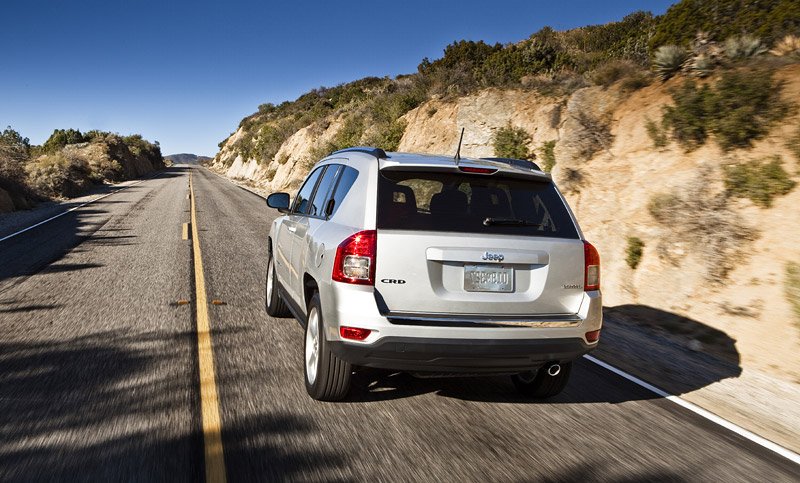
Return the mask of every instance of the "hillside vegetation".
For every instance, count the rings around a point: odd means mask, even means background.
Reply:
[[[58,129],[40,146],[32,146],[27,138],[23,137],[9,126],[0,136],[0,212],[30,208],[37,201],[78,196],[96,184],[120,181],[137,177],[165,166],[158,144],[143,139],[141,135],[120,136],[114,133],[95,131],[84,133],[74,129]]]
[[[305,153],[299,168],[306,169],[319,158],[336,149],[357,144],[379,145],[388,150],[396,149],[406,128],[405,114],[427,100],[454,98],[492,87],[525,89],[551,96],[567,95],[578,89],[593,85],[608,86],[620,80],[623,90],[630,91],[644,87],[653,81],[651,63],[655,63],[654,71],[664,78],[669,78],[679,69],[705,78],[720,66],[729,67],[736,62],[766,51],[767,46],[775,45],[800,33],[800,3],[789,0],[761,0],[753,3],[740,0],[685,0],[673,6],[661,17],[647,12],[636,12],[617,22],[558,32],[547,26],[521,42],[504,45],[465,40],[448,44],[441,59],[422,59],[416,73],[395,78],[367,78],[334,87],[321,87],[280,105],[262,104],[256,113],[243,119],[238,130],[220,144],[222,151],[216,160],[228,166],[238,157],[262,164],[275,161],[282,166],[295,154],[278,151],[291,137],[306,128],[312,138],[321,138],[312,152]],[[797,55],[797,49],[779,53],[788,58]],[[339,121],[332,132],[327,132],[335,120]]]
[[[454,154],[461,127],[465,128],[462,156],[509,156],[534,159],[555,178],[574,210],[588,239],[596,243],[603,257],[605,304],[647,306],[719,329],[736,339],[742,364],[767,369],[800,381],[800,361],[794,356],[800,336],[793,323],[797,319],[796,260],[800,260],[800,246],[793,241],[800,233],[788,220],[796,219],[800,196],[797,184],[800,161],[800,36],[798,4],[790,1],[682,0],[661,16],[639,11],[619,21],[561,32],[546,28],[515,44],[492,45],[479,41],[458,41],[446,47],[440,60],[423,59],[416,73],[390,78],[367,78],[330,88],[318,88],[288,103],[262,105],[222,143],[212,166],[233,178],[241,178],[268,191],[293,191],[312,165],[331,150],[353,145],[372,144],[391,150]]]

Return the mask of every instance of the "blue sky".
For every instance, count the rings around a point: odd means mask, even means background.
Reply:
[[[540,1],[536,0],[384,1],[246,1],[208,2],[201,0],[3,0],[0,6],[0,43],[5,51],[0,62],[0,129],[10,125],[38,145],[56,128],[99,129],[127,133],[142,133],[147,139],[159,141],[165,154],[184,152],[214,155],[219,142],[262,103],[290,100],[314,87],[334,85],[367,76],[388,76],[414,72],[422,57],[439,58],[446,45],[460,38],[504,43],[521,40],[546,25],[561,29],[616,20],[638,9],[662,14],[672,1],[592,0]]]

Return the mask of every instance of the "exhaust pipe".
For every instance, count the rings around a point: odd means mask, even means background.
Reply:
[[[560,373],[561,369],[560,365],[556,363],[555,363],[547,367],[547,374],[552,377],[556,376]]]

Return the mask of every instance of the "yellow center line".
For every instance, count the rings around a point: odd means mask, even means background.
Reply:
[[[201,415],[204,440],[205,470],[206,482],[221,483],[226,482],[226,476],[223,445],[221,435],[221,422],[216,382],[208,309],[196,213],[195,196],[193,189],[192,173],[189,181],[190,189],[191,218],[196,294],[198,349],[200,383]]]

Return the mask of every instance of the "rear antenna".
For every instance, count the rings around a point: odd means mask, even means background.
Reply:
[[[465,128],[462,127],[462,129],[460,137],[456,154],[454,158],[455,160],[456,166],[458,166],[461,159],[460,152],[461,147]]]

